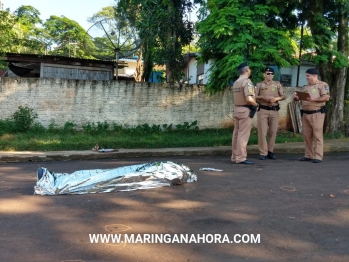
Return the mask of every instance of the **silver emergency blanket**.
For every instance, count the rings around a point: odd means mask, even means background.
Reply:
[[[184,183],[197,181],[197,175],[185,165],[168,161],[162,162],[155,162],[128,166],[111,169],[106,169],[84,170],[76,171],[70,174],[64,173],[55,173],[50,171],[43,167],[39,168],[37,172],[37,182],[34,188],[34,194],[43,195],[77,194],[100,193],[104,193],[116,191],[129,191],[133,190],[155,188],[165,186],[179,185]]]

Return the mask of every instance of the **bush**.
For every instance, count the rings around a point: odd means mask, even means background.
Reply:
[[[58,125],[57,125],[53,119],[52,119],[48,127],[48,131],[52,133],[60,133],[61,130],[60,129]]]
[[[197,125],[197,120],[195,121],[190,124],[188,123],[190,122],[184,122],[183,126],[182,124],[180,124],[176,125],[176,130],[190,130],[188,129],[195,130],[199,130],[199,127]]]
[[[33,125],[34,121],[38,116],[35,112],[34,114],[34,110],[26,106],[25,107],[19,106],[17,111],[13,114],[13,118],[16,131],[23,132],[25,132],[29,130],[32,125]]]
[[[30,132],[31,131],[34,133],[44,133],[48,130],[40,123],[33,123],[30,128]]]
[[[82,125],[82,127],[85,133],[92,135],[100,134],[102,133],[106,133],[109,129],[109,124],[105,121],[103,122],[97,122],[97,124],[93,123],[89,123]]]
[[[123,130],[123,129],[122,125],[114,123],[112,124],[112,128],[111,128],[113,132],[118,132]]]
[[[13,133],[15,130],[15,125],[13,120],[9,119],[1,120],[0,118],[0,136],[6,133]]]
[[[103,121],[105,122],[97,122],[97,130],[99,133],[102,132],[106,132],[108,131],[110,126],[107,122],[108,121]]]
[[[74,124],[70,122],[66,122],[64,125],[63,130],[65,133],[74,133],[75,131],[75,126]]]

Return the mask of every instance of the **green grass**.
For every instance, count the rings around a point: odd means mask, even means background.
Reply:
[[[5,133],[0,136],[0,150],[7,151],[49,151],[72,150],[91,150],[97,142],[101,148],[121,148],[130,149],[155,148],[196,147],[219,146],[231,146],[232,131],[228,129],[190,130],[167,131],[167,132],[127,129],[129,130],[109,131],[103,131],[90,133],[74,131],[54,130],[56,131],[41,130],[41,132],[33,131],[22,133]],[[277,143],[298,142],[303,140],[301,135],[288,132],[282,132],[277,137]],[[249,144],[258,144],[257,130],[252,130],[249,142]]]
[[[183,125],[170,126],[164,125],[162,127],[154,125],[150,126],[146,124],[139,126],[133,127],[114,125],[109,125],[105,123],[86,124],[78,132],[73,123],[66,123],[63,128],[59,128],[52,124],[49,128],[45,128],[39,124],[34,124],[25,132],[20,132],[11,121],[0,121],[0,151],[52,151],[75,150],[91,150],[98,143],[100,148],[129,149],[156,148],[197,147],[220,146],[231,146],[232,134],[232,129],[215,129],[199,130],[196,121],[190,124],[185,122]],[[287,131],[280,131],[277,136],[276,143],[303,142],[303,135]],[[249,145],[258,144],[257,129],[252,129],[249,141]],[[343,135],[339,134],[325,134],[325,139],[330,139],[343,137]]]
[[[187,122],[175,125],[151,125],[145,124],[135,127],[123,126],[113,123],[112,124],[105,122],[87,123],[78,129],[74,123],[68,122],[61,128],[53,122],[46,128],[34,121],[38,115],[31,109],[27,107],[19,107],[11,119],[0,119],[0,151],[51,151],[74,150],[90,150],[98,143],[101,148],[112,149],[118,149],[122,148],[129,149],[156,148],[195,147],[222,146],[230,146],[232,141],[232,129],[216,129],[198,130],[197,121],[191,123]],[[302,135],[287,131],[281,131],[277,136],[276,143],[280,143],[299,142],[304,141]],[[258,135],[256,129],[252,129],[249,141],[249,144],[258,144]],[[325,135],[325,139],[330,138],[330,139],[343,137],[341,133]]]

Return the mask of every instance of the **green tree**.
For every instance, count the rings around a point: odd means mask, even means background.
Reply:
[[[296,55],[296,51],[293,46],[288,32],[284,30],[282,23],[271,23],[268,18],[271,14],[276,15],[280,12],[275,6],[258,4],[254,1],[230,0],[212,0],[202,7],[199,16],[201,20],[197,25],[200,36],[199,45],[201,52],[202,61],[206,62],[211,59],[213,62],[212,64],[209,81],[206,87],[207,92],[213,93],[224,90],[228,85],[229,82],[238,76],[236,69],[239,64],[247,61],[252,69],[252,80],[256,81],[260,79],[259,71],[267,65],[288,66],[297,64]]]
[[[41,24],[42,22],[42,20],[40,18],[40,13],[37,9],[32,6],[20,6],[14,13],[18,20],[21,24],[31,28],[37,24]]]
[[[102,10],[101,10],[96,13],[92,15],[93,16],[87,19],[88,21],[89,22],[93,24],[101,20],[108,18],[115,18],[116,14],[116,11],[114,7],[112,6],[106,6],[108,7],[103,7]]]
[[[116,12],[124,17],[128,20],[130,27],[134,27],[136,29],[139,39],[139,33],[136,24],[140,16],[141,10],[142,10],[142,6],[138,4],[139,0],[135,1],[131,0],[115,0],[117,3],[115,7]],[[134,75],[136,81],[143,81],[149,78],[143,77],[146,75],[150,75],[153,65],[152,61],[151,63],[146,59],[143,60],[144,41],[142,39],[139,44],[139,49],[134,53],[138,56],[136,68],[136,71]],[[147,64],[149,66],[144,66]]]
[[[144,59],[144,64],[143,79],[148,79],[151,73],[153,66],[155,60],[157,64],[166,65],[166,72],[167,82],[172,82],[179,81],[182,76],[182,47],[188,45],[193,38],[194,27],[192,22],[187,21],[186,17],[186,13],[192,10],[193,6],[192,2],[188,0],[173,0],[163,1],[157,0],[153,1],[145,0],[119,0],[117,7],[120,13],[125,13],[130,17],[133,11],[134,22],[142,41],[142,51]]]
[[[34,54],[45,54],[50,41],[50,37],[42,26],[42,21],[40,18],[40,12],[35,8],[31,6],[21,6],[11,14],[10,11],[0,11],[0,17],[1,35],[0,33],[1,52],[27,53]]]
[[[346,86],[348,87],[347,79],[348,55],[348,27],[349,1],[345,0],[315,0],[303,1],[291,0],[287,1],[281,0],[271,0],[269,3],[277,6],[281,11],[279,18],[283,21],[289,21],[285,24],[287,29],[292,30],[300,26],[301,21],[310,29],[311,35],[305,39],[315,52],[303,55],[302,59],[310,60],[314,62],[319,68],[321,79],[330,85],[330,91],[331,99],[329,103],[329,111],[327,116],[325,125],[328,132],[337,132],[342,130],[344,117],[344,98]],[[298,19],[289,20],[290,14],[282,11],[285,5],[293,9],[292,16]]]
[[[41,54],[45,53],[46,45],[45,37],[43,37],[42,21],[40,18],[40,13],[37,9],[32,6],[27,6],[23,5],[18,8],[14,13],[17,21],[13,29],[15,30],[16,35],[13,39],[13,43],[16,48],[15,52],[22,53]]]
[[[194,35],[194,37],[190,44],[187,45],[182,47],[182,54],[188,53],[191,52],[191,53],[195,52],[199,52],[200,50],[198,46],[198,43],[199,37]]]
[[[344,98],[347,75],[348,59],[348,25],[349,5],[348,1],[341,0],[337,1],[320,1],[310,0],[309,3],[313,8],[313,12],[307,12],[308,21],[312,34],[316,48],[316,55],[313,61],[319,65],[320,72],[322,79],[330,85],[331,89],[331,97],[330,108],[326,123],[326,131],[331,132],[337,132],[343,129],[344,105]],[[337,39],[337,49],[333,49],[333,40]]]
[[[9,52],[24,53],[22,52],[31,53],[36,53],[40,52],[40,48],[42,45],[38,38],[39,32],[37,29],[36,25],[40,25],[41,21],[39,17],[40,14],[38,10],[31,6],[20,6],[13,14],[8,11],[0,11],[0,27],[1,31],[0,38],[0,44],[1,48],[0,53]]]
[[[47,54],[47,53],[55,55],[74,56],[82,58],[91,58],[85,52],[83,44],[84,44],[85,30],[76,22],[67,18],[63,17],[52,16],[43,24],[40,18],[40,12],[35,8],[31,6],[21,6],[12,13],[8,10],[0,10],[0,53],[12,52],[17,53],[43,54]],[[88,42],[90,44],[94,43]]]
[[[11,51],[11,47],[12,41],[15,35],[13,28],[14,24],[16,23],[16,19],[15,16],[8,11],[6,10],[0,10],[0,33],[1,31],[0,38],[0,54],[3,53]]]
[[[137,53],[138,57],[137,62],[135,76],[136,81],[146,81],[149,77],[153,68],[153,54],[151,51],[152,48],[146,43],[150,42],[145,39],[141,39],[140,47]],[[137,30],[136,23],[140,18],[142,7],[139,3],[139,0],[134,1],[132,0],[116,0],[117,4],[115,7],[117,13],[121,14],[126,17],[130,24],[130,26],[135,27]],[[144,50],[149,50],[144,57],[143,56]],[[143,62],[142,64],[142,60],[144,60]]]
[[[75,21],[63,16],[60,17],[52,15],[44,24],[44,27],[47,33],[48,41],[51,49],[52,50],[48,53],[53,55],[72,56],[79,58],[90,58],[84,47],[85,37],[86,33],[84,29]]]

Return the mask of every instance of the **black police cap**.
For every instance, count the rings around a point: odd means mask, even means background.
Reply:
[[[319,73],[318,69],[314,68],[311,68],[307,70],[306,73],[309,74],[318,75]]]
[[[243,68],[248,66],[248,64],[249,63],[245,62],[241,64],[237,67],[237,70],[239,70]]]
[[[274,73],[274,69],[270,67],[268,67],[265,69],[265,73],[272,72],[270,73]]]

